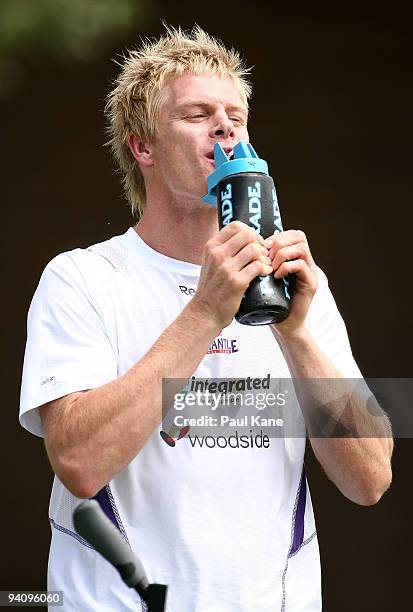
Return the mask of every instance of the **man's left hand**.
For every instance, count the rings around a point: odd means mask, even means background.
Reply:
[[[272,235],[265,240],[265,245],[268,249],[274,272],[274,278],[280,279],[291,273],[295,273],[295,282],[291,297],[291,309],[287,319],[273,327],[282,335],[290,335],[304,330],[306,317],[318,284],[318,278],[315,264],[312,258],[306,236],[301,230],[289,230]]]

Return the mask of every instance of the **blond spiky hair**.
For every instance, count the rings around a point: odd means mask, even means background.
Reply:
[[[227,49],[221,41],[214,38],[197,26],[188,32],[165,25],[166,31],[165,35],[154,41],[145,40],[138,49],[130,50],[124,55],[120,73],[114,84],[114,88],[108,95],[105,111],[108,118],[109,145],[122,175],[122,183],[133,214],[139,217],[143,212],[146,202],[146,194],[143,176],[139,167],[129,148],[128,135],[133,132],[143,142],[153,143],[156,137],[156,124],[161,98],[162,87],[172,78],[187,73],[198,74],[216,74],[221,77],[233,79],[247,108],[252,89],[246,77],[249,72],[238,53],[233,48]]]

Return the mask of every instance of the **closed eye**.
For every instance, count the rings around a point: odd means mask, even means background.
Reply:
[[[232,122],[237,122],[235,123],[243,124],[243,120],[240,117],[232,116],[230,117],[229,117]]]

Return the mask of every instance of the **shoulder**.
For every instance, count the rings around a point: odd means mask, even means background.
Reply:
[[[316,271],[318,278],[319,286],[318,288],[322,289],[328,286],[328,280],[327,276],[323,270],[317,265],[316,266]]]
[[[97,289],[105,285],[113,275],[122,270],[122,261],[128,256],[119,235],[107,240],[90,246],[86,248],[78,248],[58,254],[46,265],[40,280],[40,285],[64,284],[81,287],[88,287]]]
[[[324,303],[326,299],[330,298],[331,292],[329,286],[328,278],[324,271],[320,267],[316,265],[316,270],[318,282],[317,289],[314,295],[310,310],[321,307],[319,306]]]
[[[318,285],[309,309],[307,316],[307,322],[311,330],[312,329],[323,329],[334,320],[338,320],[340,317],[334,297],[330,289],[327,275],[320,267],[316,266],[316,270],[318,278]]]

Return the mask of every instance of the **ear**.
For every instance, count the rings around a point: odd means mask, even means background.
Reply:
[[[147,143],[140,141],[134,133],[130,133],[128,137],[128,141],[129,147],[133,155],[140,166],[148,167],[153,165],[152,150],[151,146]]]

